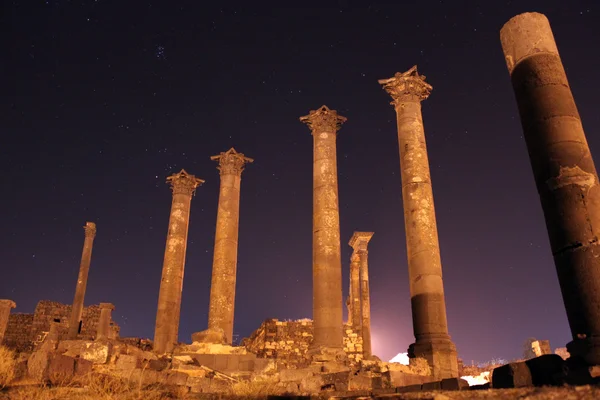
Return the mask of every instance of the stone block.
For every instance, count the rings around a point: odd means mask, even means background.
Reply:
[[[279,377],[281,382],[299,382],[313,374],[309,369],[282,369],[279,373]]]
[[[115,368],[119,371],[124,372],[133,370],[140,367],[140,360],[134,355],[120,354],[115,363]]]
[[[161,359],[154,360],[150,360],[148,363],[148,368],[154,371],[162,371],[168,368],[169,368],[170,364],[169,360],[164,358],[159,358]]]
[[[343,371],[344,372],[328,373],[322,375],[323,382],[323,386],[324,390],[331,389],[335,391],[347,391],[349,383],[349,372]]]
[[[77,358],[75,364],[75,374],[80,376],[84,376],[89,374],[92,372],[92,368],[93,364],[92,362],[81,358]]]
[[[230,371],[239,371],[240,369],[240,356],[238,355],[230,355],[226,357],[227,363],[225,370]]]
[[[171,370],[167,373],[167,377],[166,382],[168,385],[185,386],[187,382],[189,376],[185,373]]]
[[[209,366],[209,367],[219,371],[223,371],[227,370],[228,365],[230,356],[226,355],[218,354],[219,355],[215,355],[214,362],[215,360],[214,366]]]
[[[458,378],[447,378],[441,380],[441,390],[445,390],[452,391],[467,389],[469,387],[469,383],[466,380]]]
[[[59,354],[55,354],[50,356],[49,360],[48,371],[48,378],[52,384],[61,384],[65,382],[73,377],[75,372],[75,359],[71,357]]]
[[[442,386],[440,381],[436,381],[432,382],[427,382],[422,384],[422,391],[437,391],[442,390]]]
[[[494,369],[492,373],[491,385],[494,389],[501,388],[515,388],[533,386],[531,374],[529,368],[525,362],[519,362],[515,363],[510,363]]]
[[[558,386],[564,383],[566,376],[566,367],[565,362],[559,355],[553,354],[547,354],[525,361],[530,371],[532,383],[535,386]]]
[[[422,384],[416,384],[414,385],[410,385],[396,388],[396,393],[401,393],[414,392],[421,391],[422,389]]]
[[[351,374],[349,378],[348,386],[348,390],[350,391],[371,390],[371,377],[365,374]]]
[[[215,355],[207,354],[197,354],[192,356],[199,364],[210,368],[214,368],[215,364]]]
[[[324,384],[323,376],[318,374],[316,375],[311,375],[307,376],[301,380],[299,388],[301,392],[312,393],[316,393],[320,392]]]
[[[95,364],[104,364],[108,361],[111,349],[112,346],[110,342],[85,342],[81,350],[80,357],[89,361]]]
[[[48,377],[48,368],[51,356],[49,352],[43,351],[35,351],[29,358],[27,362],[27,368],[28,376],[38,382],[43,382],[47,381]]]

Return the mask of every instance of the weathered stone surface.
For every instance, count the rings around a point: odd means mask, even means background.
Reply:
[[[205,181],[188,174],[184,169],[179,172],[170,176],[166,179],[171,185],[173,195],[166,246],[165,250],[157,311],[154,339],[154,351],[160,354],[170,353],[177,344],[180,314],[181,300],[187,243],[191,200],[196,188]]]
[[[175,371],[171,370],[172,371],[168,371],[166,383],[170,385],[185,386],[189,375],[183,372],[179,371]]]
[[[117,358],[115,365],[116,369],[122,371],[128,371],[132,370],[141,366],[140,360],[136,356],[132,355],[122,354]]]
[[[11,309],[16,307],[16,303],[14,301],[6,299],[0,299],[0,345],[2,345],[4,341],[4,336],[8,326],[9,318]]]
[[[99,306],[101,310],[100,318],[98,322],[96,338],[97,340],[108,339],[110,334],[110,325],[112,310],[114,310],[114,305],[110,303],[100,303]]]
[[[85,233],[85,237],[76,289],[69,324],[68,338],[73,340],[77,338],[78,334],[81,332],[82,316],[84,305],[84,300],[91,259],[93,243],[97,231],[95,222],[87,222],[84,227]]]
[[[87,342],[83,344],[81,350],[80,357],[86,360],[90,361],[95,364],[105,364],[108,360],[112,345],[110,342]]]
[[[92,372],[93,364],[92,362],[81,358],[77,358],[75,364],[75,374],[80,376],[84,376]]]
[[[525,362],[518,362],[516,363],[510,363],[494,369],[492,373],[491,386],[494,388],[515,388],[531,386],[533,385],[530,369]]]
[[[371,390],[371,383],[372,378],[365,374],[351,374],[349,378],[348,387],[348,391]]]
[[[397,116],[398,138],[400,154],[402,189],[413,325],[416,342],[409,347],[409,357],[424,357],[432,367],[433,374],[437,379],[458,377],[457,351],[448,334],[446,310],[438,235],[428,156],[421,109],[421,102],[429,97],[432,88],[414,67],[404,73],[396,73],[393,78],[378,81],[392,97]]]
[[[213,259],[213,264],[210,295],[208,325],[208,329],[220,330],[224,333],[225,341],[218,341],[213,343],[220,343],[231,344],[233,335],[234,313],[236,281],[238,244],[240,193],[242,171],[247,163],[255,161],[232,148],[227,151],[211,157],[211,160],[219,162],[218,170],[220,171],[220,186]]]
[[[308,368],[303,368],[301,369],[283,369],[279,371],[279,378],[281,382],[287,382],[296,381],[298,382],[312,375],[312,370]]]
[[[171,364],[169,360],[165,358],[159,358],[161,359],[154,360],[150,360],[148,364],[148,367],[152,370],[158,371],[162,371],[167,369],[169,368]]]
[[[322,347],[342,350],[343,340],[343,323],[342,319],[343,311],[342,288],[341,251],[339,216],[338,183],[336,149],[337,132],[347,119],[325,105],[316,110],[311,110],[309,114],[300,118],[301,122],[306,123],[310,129],[313,137],[313,305],[314,339],[311,346],[317,349]]]
[[[413,374],[402,371],[398,371],[390,370],[389,373],[391,384],[394,387],[399,387],[415,385],[421,385],[425,383],[430,382],[435,380],[435,378],[431,376],[425,376]]]
[[[552,354],[552,352],[550,346],[549,340],[536,340],[531,343],[533,353],[534,353],[536,357],[538,357],[547,354]]]
[[[366,360],[372,358],[371,340],[370,293],[369,284],[368,261],[368,244],[374,233],[372,232],[359,232],[355,231],[349,243],[354,250],[353,256],[357,255],[359,259],[360,302],[361,306],[361,329],[363,356]]]
[[[76,361],[74,358],[58,354],[52,354],[49,358],[48,373],[48,377],[50,381],[54,384],[61,384],[69,379],[74,376],[75,372],[75,365]]]
[[[192,342],[205,343],[220,344],[224,344],[224,345],[228,343],[227,338],[224,331],[221,328],[218,327],[214,328],[210,328],[203,331],[197,332],[192,334]]]
[[[446,390],[450,391],[463,390],[469,388],[469,384],[466,380],[459,378],[446,378],[441,381],[441,390]]]
[[[510,19],[501,29],[500,38],[518,107],[524,136],[545,220],[555,264],[573,340],[566,346],[573,357],[581,357],[590,365],[600,365],[600,248],[598,238],[600,234],[600,189],[597,172],[577,108],[554,38],[548,19],[541,13],[523,13]]]

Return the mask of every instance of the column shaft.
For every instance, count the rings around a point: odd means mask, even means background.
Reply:
[[[16,307],[16,304],[12,300],[2,299],[0,301],[0,346],[2,345],[8,324],[11,309]]]
[[[215,239],[210,297],[208,329],[223,329],[227,343],[231,345],[233,334],[237,265],[239,222],[240,192],[241,176],[233,174],[226,174],[221,176]]]
[[[343,302],[339,210],[336,141],[337,132],[340,126],[346,119],[338,115],[336,111],[323,106],[318,110],[312,110],[308,116],[300,118],[311,128],[313,139],[313,317],[314,335],[311,349],[314,355],[320,354],[328,357],[333,354],[343,358]]]
[[[80,332],[81,324],[81,320],[84,304],[84,300],[91,261],[93,243],[96,233],[96,225],[91,222],[87,222],[85,228],[85,237],[77,283],[72,308],[69,325],[68,338],[71,339],[76,339]]]
[[[360,260],[359,254],[353,253],[351,257],[350,270],[350,280],[352,323],[354,330],[360,333],[363,324],[362,317],[363,313],[362,309],[361,294]]]
[[[362,305],[361,309],[362,319],[363,358],[368,359],[372,358],[371,335],[370,301],[369,277],[368,266],[368,250],[359,250],[358,253],[360,260],[360,278],[361,300]]]
[[[162,273],[158,302],[154,340],[154,351],[160,353],[171,352],[178,342],[178,333],[185,262],[191,202],[192,196],[196,187],[203,182],[183,170],[179,173],[168,178],[172,186],[173,195]]]
[[[420,102],[428,97],[432,88],[425,81],[425,77],[418,74],[416,66],[404,73],[397,73],[393,79],[379,81],[393,98],[397,117],[398,136],[406,239],[413,324],[416,342],[409,347],[409,357],[422,357],[427,359],[435,376],[442,378],[458,376],[457,353],[448,333],[446,310],[437,227],[427,151]]]
[[[109,338],[110,326],[111,318],[111,314],[114,307],[111,303],[100,303],[100,308],[101,310],[97,328],[96,340],[107,339]]]
[[[600,364],[600,248],[597,243],[600,232],[600,190],[597,173],[584,132],[579,114],[560,58],[549,22],[544,15],[536,13],[524,13],[513,18],[505,24],[500,33],[501,41],[519,110],[522,127],[537,188],[544,214],[548,234],[568,319],[574,341],[568,345],[570,355],[584,357],[590,364]]]

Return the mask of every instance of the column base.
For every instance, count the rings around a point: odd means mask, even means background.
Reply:
[[[203,331],[193,333],[191,337],[193,342],[213,344],[231,345],[231,343],[227,343],[227,339],[223,330],[218,328],[210,328]]]
[[[410,345],[408,349],[408,355],[409,359],[422,358],[426,360],[431,368],[433,376],[437,379],[454,378],[458,377],[458,364],[456,347],[449,337],[447,338],[437,338],[418,341]]]
[[[591,336],[586,338],[576,339],[566,344],[567,350],[570,354],[569,360],[582,362],[590,366],[596,365],[600,365],[600,336]]]

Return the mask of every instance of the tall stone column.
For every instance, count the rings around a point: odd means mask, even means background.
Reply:
[[[99,303],[100,311],[100,315],[98,323],[97,328],[96,340],[107,339],[109,338],[111,317],[112,310],[115,308],[113,304],[109,303]]]
[[[567,347],[572,356],[581,357],[591,364],[600,364],[600,249],[598,239],[600,235],[600,192],[597,173],[577,109],[548,20],[542,13],[524,13],[510,19],[500,31],[500,38],[518,105],[523,132],[538,192],[543,210],[551,247],[573,340]]]
[[[95,223],[91,222],[87,222],[84,228],[85,232],[85,237],[76,289],[70,318],[68,336],[69,339],[76,339],[81,330],[81,319],[84,305],[84,301],[91,259],[93,243],[97,231]]]
[[[362,313],[361,290],[360,267],[360,256],[355,252],[352,253],[350,265],[350,306],[352,326],[354,330],[360,333],[362,326]]]
[[[215,238],[209,310],[208,331],[215,333],[212,337],[220,338],[224,335],[226,344],[232,344],[234,320],[238,242],[241,174],[246,164],[255,161],[232,149],[210,158],[220,164],[217,168],[220,172],[220,188]],[[206,341],[211,341],[208,336]]]
[[[6,299],[0,299],[0,346],[2,345],[4,338],[5,333],[7,328],[11,309],[17,307],[14,301]]]
[[[416,342],[409,347],[409,358],[419,357],[427,359],[435,376],[442,378],[458,376],[457,353],[448,333],[442,271],[434,204],[426,144],[421,111],[421,101],[427,99],[433,89],[425,80],[425,76],[419,75],[416,66],[404,73],[398,73],[392,78],[378,81],[393,99],[397,117],[405,227],[413,323]]]
[[[166,182],[170,183],[173,195],[162,273],[158,302],[154,339],[154,351],[161,354],[172,351],[178,340],[178,333],[186,251],[191,201],[197,187],[204,182],[183,170],[168,177]]]
[[[337,132],[346,119],[327,107],[323,106],[317,110],[310,111],[309,115],[301,117],[300,121],[308,125],[312,132],[313,140],[313,316],[314,334],[311,353],[316,361],[343,357],[343,312],[341,254],[339,212],[336,143]]]
[[[368,261],[368,244],[374,233],[372,232],[354,232],[349,244],[354,249],[353,258],[358,257],[359,270],[360,290],[359,294],[360,298],[361,312],[361,330],[363,342],[363,355],[364,359],[369,359],[372,357],[370,311],[370,293],[369,284]]]

